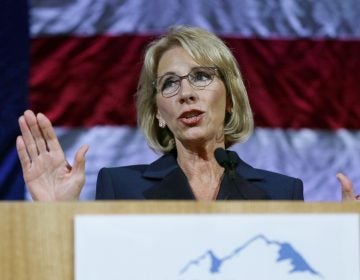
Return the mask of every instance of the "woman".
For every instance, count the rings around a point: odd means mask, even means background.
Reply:
[[[246,91],[235,59],[230,51],[218,37],[202,29],[178,26],[172,29],[163,37],[151,43],[146,53],[138,87],[137,100],[138,121],[151,147],[165,154],[161,158],[149,165],[141,165],[112,168],[104,168],[99,172],[96,194],[96,199],[194,199],[207,201],[218,199],[274,199],[303,200],[303,186],[301,180],[283,175],[253,168],[244,162],[233,152],[223,151],[234,143],[245,140],[253,130],[253,119]],[[73,168],[68,164],[49,120],[41,113],[36,116],[33,112],[27,110],[19,120],[22,135],[17,138],[17,149],[23,170],[25,181],[33,198],[39,200],[61,200],[78,199],[84,182],[85,153],[88,149],[87,145],[82,146],[76,154]],[[346,198],[353,199],[351,182],[343,175],[339,175]],[[217,159],[213,153],[219,150]]]

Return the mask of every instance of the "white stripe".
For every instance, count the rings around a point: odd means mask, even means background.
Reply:
[[[255,167],[265,169],[300,178],[304,183],[304,190],[305,200],[310,201],[337,201],[341,199],[341,191],[340,186],[335,176],[337,172],[341,171],[350,177],[357,188],[357,193],[360,193],[360,131],[349,131],[344,129],[333,132],[322,130],[303,129],[299,130],[263,129],[257,128],[253,136],[245,143],[236,145],[234,148],[243,159]]]
[[[324,38],[360,38],[360,26],[359,22],[360,10],[360,0],[286,0],[282,1],[276,0],[196,0],[151,0],[76,0],[72,1],[54,0],[31,0],[31,37],[65,34],[87,36],[98,34],[105,34],[120,35],[126,33],[155,33],[162,32],[169,26],[176,24],[183,24],[203,27],[220,34],[234,34],[244,37],[278,37],[293,38],[297,37]]]
[[[339,201],[341,196],[340,187],[335,175],[339,171],[343,171],[352,179],[357,189],[357,193],[360,193],[360,131],[353,131],[341,130],[334,132],[307,129],[297,130],[265,129],[257,128],[254,134],[247,142],[233,146],[232,149],[238,152],[242,159],[255,167],[282,173],[302,179],[305,187],[304,193],[306,201]],[[86,143],[90,145],[90,149],[87,155],[86,174],[86,183],[81,196],[82,200],[94,199],[97,174],[101,167],[120,166],[124,165],[150,163],[160,155],[154,153],[147,145],[142,133],[137,128],[121,127],[95,127],[90,129],[77,129],[67,130],[58,128],[57,132],[62,145],[70,162],[73,158],[76,150],[82,145]]]
[[[95,191],[97,175],[99,171],[102,167],[108,167],[117,166],[150,163],[160,156],[152,151],[148,146],[140,130],[135,128],[125,127],[99,126],[89,129],[74,129],[70,130],[57,128],[56,130],[65,153],[70,162],[74,157],[75,153],[80,146],[87,143],[90,147],[86,157],[86,180],[84,188],[81,194],[81,199],[95,199]]]

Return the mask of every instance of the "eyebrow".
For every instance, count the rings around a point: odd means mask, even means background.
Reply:
[[[183,75],[178,75],[177,73],[173,71],[171,71],[164,73],[164,74],[157,77],[157,79],[159,79],[167,75],[174,75],[181,76]],[[203,68],[206,66],[193,66],[187,74],[184,75],[187,75],[188,74],[195,69],[199,68]]]
[[[167,75],[177,75],[175,72],[171,71],[169,72],[167,72],[162,75],[157,78],[159,78],[163,77]]]

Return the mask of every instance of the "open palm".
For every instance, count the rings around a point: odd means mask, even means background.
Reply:
[[[49,201],[69,200],[78,199],[85,180],[85,154],[88,149],[87,145],[82,146],[75,155],[74,166],[69,166],[50,121],[46,116],[40,113],[36,115],[28,109],[19,119],[19,123],[22,135],[17,138],[17,149],[23,172],[25,182],[34,200]]]

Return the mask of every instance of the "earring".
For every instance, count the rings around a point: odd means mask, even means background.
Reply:
[[[166,124],[164,120],[160,119],[159,122],[159,127],[161,128],[165,128]]]

